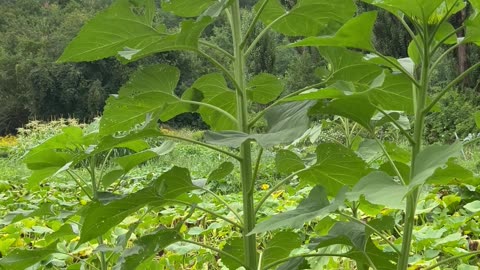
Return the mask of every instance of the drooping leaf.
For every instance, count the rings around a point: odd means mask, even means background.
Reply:
[[[223,10],[227,8],[232,2],[233,1],[227,0],[217,0],[219,1],[215,1],[215,3],[207,8],[201,15],[200,18],[202,18],[205,16],[212,17],[210,18],[215,18],[219,17]]]
[[[100,13],[86,24],[78,35],[68,46],[58,61],[66,62],[92,61],[114,56],[119,56],[127,60],[135,60],[157,52],[163,52],[173,50],[195,50],[198,46],[198,39],[201,33],[207,25],[212,21],[209,17],[195,22],[191,21],[185,21],[181,23],[180,32],[172,34],[166,33],[162,27],[154,27],[153,20],[156,12],[155,1],[151,0],[142,1],[142,4],[134,4],[129,0],[118,0],[109,8],[105,11]]]
[[[262,73],[253,77],[248,83],[247,93],[252,100],[261,104],[266,104],[270,102],[275,100],[283,91],[284,87],[283,83],[278,77],[271,74],[266,73]]]
[[[342,47],[347,47],[361,49],[369,51],[373,51],[375,50],[372,44],[373,27],[375,23],[377,15],[377,12],[366,12],[348,21],[332,36],[310,37],[289,45],[294,47],[301,46],[319,46]]]
[[[130,248],[125,250],[118,260],[114,268],[116,270],[127,270],[136,269],[140,264],[156,254],[163,249],[169,245],[179,241],[182,239],[180,234],[176,230],[170,229],[158,229],[156,232],[142,236],[134,242],[134,246]]]
[[[289,174],[294,172],[305,168],[305,166],[302,160],[294,153],[288,150],[279,150],[276,155],[275,160],[276,167],[278,172],[282,173]]]
[[[212,5],[218,1],[214,0],[201,0],[203,1],[197,0],[161,0],[161,6],[163,10],[170,12],[178,16],[183,17],[196,17],[200,15],[205,11]]]
[[[216,181],[221,180],[231,173],[232,172],[234,168],[234,164],[230,162],[226,161],[222,163],[217,167],[217,168],[210,173],[208,177],[208,181]]]
[[[128,83],[120,89],[118,97],[114,96],[109,98],[106,105],[103,116],[100,122],[100,135],[108,135],[120,131],[126,131],[149,120],[155,119],[155,122],[159,117],[163,122],[183,112],[189,111],[190,108],[184,104],[179,104],[179,98],[174,94],[174,90],[178,82],[179,76],[179,72],[177,68],[161,64],[147,67],[136,72],[134,74]],[[164,111],[165,105],[170,105],[168,109]]]
[[[125,170],[123,168],[119,167],[116,167],[106,172],[103,176],[101,180],[101,182],[103,187],[108,188],[108,187],[122,176],[125,174]]]
[[[302,240],[299,234],[292,232],[278,232],[266,245],[266,247],[263,253],[262,260],[262,265],[266,266],[280,259],[287,258],[292,250],[296,248],[299,248],[302,243]]]
[[[56,249],[57,241],[44,248],[41,248],[29,250],[25,250],[17,249],[11,252],[6,256],[0,260],[0,267],[3,269],[25,269],[29,267],[42,260],[48,256],[59,251]]]
[[[296,209],[275,215],[269,219],[258,224],[250,233],[251,234],[275,230],[279,228],[289,227],[290,228],[298,228],[303,226],[305,222],[309,221],[315,218],[321,219],[325,217],[329,214],[337,210],[344,202],[344,197],[345,189],[339,192],[335,200],[330,203],[324,188],[320,186],[316,186],[311,191],[308,197],[301,202]]]
[[[148,126],[142,129],[134,130],[127,133],[117,134],[110,134],[103,136],[97,141],[95,145],[90,145],[89,149],[85,151],[88,154],[97,154],[108,150],[114,148],[127,148],[132,150],[136,152],[144,150],[150,146],[142,139],[153,137],[158,137],[161,133],[158,129],[155,123],[155,127],[150,127]]]
[[[467,184],[471,185],[476,186],[478,185],[480,180],[474,176],[472,171],[465,168],[456,163],[450,160],[446,163],[446,167],[437,169],[432,176],[427,179],[427,183],[431,184],[444,185],[450,185]]]
[[[268,111],[265,115],[268,127],[267,132],[262,134],[248,134],[236,131],[225,131],[220,133],[207,131],[205,134],[205,139],[208,143],[231,147],[238,147],[244,142],[248,140],[255,140],[263,147],[268,147],[291,142],[302,135],[309,127],[310,120],[307,114],[308,111],[314,103],[310,101],[305,102],[293,102],[275,106]]]
[[[335,99],[329,102],[318,102],[316,106],[314,106],[310,112],[310,114],[327,114],[331,115],[342,116],[354,121],[361,125],[368,130],[371,130],[372,128],[370,120],[371,120],[375,113],[376,109],[369,101],[368,97],[360,95],[353,95],[342,98]]]
[[[373,242],[370,238],[363,225],[351,222],[337,222],[330,231],[327,236],[312,240],[310,246],[311,249],[316,249],[336,244],[341,244],[353,247],[348,252],[343,254],[344,255],[356,261],[359,269],[369,269],[368,264],[373,263],[376,269],[388,270],[389,269],[395,269],[395,265],[394,263],[399,256],[395,253],[381,251]]]
[[[136,166],[151,159],[167,154],[173,150],[175,143],[170,141],[166,141],[161,146],[142,151],[137,153],[125,156],[119,157],[114,159],[114,162],[118,164],[123,168],[126,173]]]
[[[316,36],[323,32],[328,31],[336,30],[353,16],[356,8],[353,2],[348,0],[338,0],[334,2],[323,0],[299,0],[293,8],[287,11],[278,0],[274,0],[268,2],[262,13],[260,18],[265,25],[275,22],[272,28],[277,31],[288,36]],[[259,1],[255,8],[258,11],[263,1]]]
[[[395,181],[392,177],[381,171],[377,171],[369,174],[361,179],[353,188],[351,192],[347,193],[347,197],[349,200],[356,201],[363,195],[367,201],[374,204],[383,205],[390,208],[397,209],[404,209],[405,205],[403,200],[408,191],[408,187],[402,185]]]
[[[275,106],[266,112],[265,117],[268,128],[266,134],[255,134],[254,137],[261,146],[266,147],[280,144],[289,143],[293,141],[302,135],[309,128],[310,122],[309,116],[307,114],[308,110],[315,104],[309,100],[305,102],[292,102]]]
[[[231,255],[236,258],[241,262],[243,262],[245,257],[244,249],[243,245],[243,241],[241,238],[235,237],[230,239],[224,247],[222,251],[223,251]],[[223,264],[229,268],[227,269],[236,269],[243,266],[243,265],[239,263],[239,262],[224,254],[220,254],[220,258],[221,258]]]
[[[318,145],[316,150],[317,158],[316,163],[306,170],[298,173],[300,180],[318,185],[321,185],[327,189],[329,195],[335,196],[343,187],[353,187],[362,177],[368,173],[366,163],[352,151],[352,150],[338,144],[328,143]]]
[[[84,213],[80,236],[79,244],[81,244],[102,235],[125,219],[125,218],[150,202],[158,199],[153,188],[147,188],[128,195],[120,199],[111,202],[105,205],[100,202],[93,202],[87,205]]]
[[[404,14],[410,18],[417,20],[420,20],[420,23],[428,23],[430,18],[444,0],[386,0],[361,0],[373,5],[377,6],[386,10],[394,14],[399,15]]]
[[[196,188],[192,183],[188,170],[183,168],[174,167],[155,180],[153,185],[131,194],[116,199],[106,204],[95,201],[86,206],[86,210],[83,213],[79,244],[84,243],[105,233],[111,228],[118,224],[128,216],[147,204],[153,204],[157,206],[162,205],[167,199],[174,199],[180,195]]]
[[[378,231],[388,231],[393,229],[395,225],[395,219],[391,216],[382,216],[382,217],[374,219],[368,221],[368,225],[374,228]],[[366,226],[365,227],[365,231],[367,236],[371,235],[375,233],[373,230]]]
[[[425,147],[418,155],[416,159],[413,174],[413,178],[410,184],[410,188],[412,189],[420,185],[424,184],[427,179],[439,168],[445,165],[449,159],[459,154],[462,148],[462,143],[457,142],[451,145],[434,145]]]

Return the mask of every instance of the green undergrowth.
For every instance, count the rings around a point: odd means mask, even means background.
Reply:
[[[70,178],[63,175],[53,176],[32,190],[25,181],[29,173],[18,157],[23,155],[25,150],[49,136],[33,133],[19,135],[18,143],[9,147],[10,157],[0,159],[0,244],[1,256],[11,255],[19,249],[43,250],[54,242],[58,250],[27,269],[96,269],[99,262],[98,251],[103,250],[114,256],[119,239],[123,239],[127,248],[143,235],[158,227],[174,228],[178,226],[184,240],[168,246],[163,251],[141,265],[140,269],[228,269],[218,255],[210,250],[202,248],[203,243],[223,250],[230,238],[241,237],[241,232],[227,220],[235,220],[235,216],[219,199],[227,203],[232,209],[241,213],[242,207],[238,179],[238,168],[234,168],[233,173],[220,180],[208,182],[209,188],[222,195],[218,198],[201,191],[194,191],[192,196],[199,196],[197,207],[207,210],[191,213],[188,207],[173,207],[168,204],[156,209],[143,208],[125,219],[117,226],[106,233],[102,244],[92,241],[78,245],[79,241],[78,224],[80,220],[79,209],[90,201]],[[410,258],[411,269],[421,269],[449,257],[461,255],[469,251],[467,237],[473,238],[480,233],[479,217],[480,207],[480,197],[473,186],[460,185],[454,186],[433,185],[421,194],[418,205],[413,232],[413,251],[416,255]],[[186,143],[178,143],[174,150],[163,156],[147,162],[131,171],[109,190],[121,194],[125,194],[140,190],[155,178],[175,166],[190,168],[194,181],[208,178],[209,172],[215,169],[214,165],[229,160],[216,152]],[[313,189],[307,185],[300,185],[294,179],[271,194],[257,214],[260,222],[274,215],[295,209],[300,201],[304,200]],[[373,224],[380,221],[394,226],[388,239],[399,249],[402,229],[400,222],[403,218],[400,211],[378,206],[362,200],[355,214],[359,222]],[[348,141],[336,125],[326,125],[319,134],[308,133],[296,143],[286,147],[306,158],[314,152],[316,143],[332,141],[344,142]],[[336,221],[349,221],[342,213],[351,213],[352,208],[345,208],[339,213],[333,213],[321,220],[315,219],[290,230],[304,237],[328,237]],[[255,194],[255,200],[260,200],[281,177],[275,170],[275,156],[266,151],[255,188],[260,192]],[[307,261],[317,269],[355,269],[355,264],[348,259],[332,257],[312,257]],[[371,164],[382,164],[381,156],[365,146],[369,144],[369,139],[362,139],[356,147],[357,154]],[[479,259],[474,256],[466,256],[437,269],[478,269]],[[470,146],[465,149],[460,163],[478,172],[478,147]],[[333,245],[318,250],[327,254],[346,252],[345,246]],[[380,236],[372,238],[377,246],[388,252],[394,251]],[[308,242],[292,251],[291,255],[309,253]],[[271,240],[273,235],[268,232],[261,234],[260,248]],[[184,130],[169,132],[180,133],[186,136],[197,132]],[[48,131],[53,135],[62,127],[54,127]],[[79,168],[77,174],[87,177],[87,172]],[[207,212],[225,215],[226,221]],[[151,140],[151,145],[158,145],[162,142]],[[395,137],[392,131],[389,139]],[[135,228],[135,232],[131,234],[131,228]],[[124,235],[131,235],[127,240]]]

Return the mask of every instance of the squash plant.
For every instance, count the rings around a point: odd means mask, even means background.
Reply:
[[[480,1],[469,1],[475,12],[457,30],[448,22],[449,18],[466,7],[466,2],[457,0],[363,0],[393,14],[410,33],[412,40],[408,50],[409,58],[397,59],[380,54],[372,44],[372,32],[377,12],[367,12],[356,16],[355,0],[298,0],[289,11],[277,0],[260,0],[254,7],[254,17],[247,29],[242,29],[242,20],[239,0],[160,0],[160,7],[155,0],[116,0],[112,6],[89,21],[60,57],[59,62],[93,61],[109,57],[116,57],[125,64],[158,53],[170,51],[189,51],[207,59],[219,72],[200,77],[180,97],[174,93],[180,75],[177,68],[163,64],[141,67],[119,93],[109,98],[97,134],[84,138],[78,131],[66,130],[67,137],[52,143],[47,142],[27,155],[26,163],[34,172],[34,181],[69,169],[71,165],[88,164],[93,190],[92,202],[80,211],[80,244],[96,239],[100,245],[104,234],[141,208],[155,209],[167,204],[190,205],[191,212],[201,210],[198,197],[185,195],[195,189],[205,189],[192,182],[188,169],[175,167],[153,180],[149,186],[129,194],[109,194],[107,201],[98,196],[97,170],[95,156],[151,136],[197,144],[224,154],[239,164],[244,210],[239,214],[229,207],[237,220],[221,217],[235,226],[242,233],[242,238],[233,238],[222,250],[199,242],[202,247],[218,252],[224,264],[232,269],[301,269],[309,262],[305,258],[331,256],[350,258],[355,261],[358,269],[407,269],[416,207],[423,187],[430,183],[449,184],[448,176],[463,169],[451,160],[462,148],[461,143],[423,147],[424,119],[441,97],[480,64],[476,64],[455,79],[433,98],[427,97],[432,72],[451,51],[466,43],[479,43]],[[309,128],[309,117],[312,113],[341,116],[362,126],[372,137],[363,146],[382,152],[385,163],[372,167],[355,152],[355,143],[347,146],[328,143],[318,145],[315,160],[304,161],[290,150],[279,150],[276,157],[277,170],[286,176],[258,202],[254,201],[256,175],[262,158],[262,150],[255,158],[251,144],[266,148],[293,142]],[[289,46],[315,46],[328,63],[322,70],[323,78],[316,83],[283,96],[283,85],[274,75],[263,73],[247,79],[245,67],[248,56],[267,31],[276,31],[286,36],[303,37]],[[99,250],[100,268],[133,269],[171,244],[183,240],[177,225],[173,228],[161,228],[137,239],[132,247],[119,252]],[[298,178],[302,185],[315,185],[308,197],[294,210],[279,214],[257,224],[257,213],[273,192],[294,178]],[[165,121],[185,112],[198,112],[210,127],[204,143],[163,133],[156,126],[157,120]],[[326,236],[308,240],[311,252],[289,256],[293,249],[300,247],[305,236],[291,231],[279,231],[260,248],[257,239],[269,231],[276,231],[281,228],[297,228],[314,219],[335,223]],[[364,222],[357,214],[372,204],[404,211],[402,243],[394,243],[382,232],[392,230],[396,221],[387,216]],[[231,27],[232,53],[204,40],[202,32],[220,16],[225,16]],[[43,249],[15,252],[0,261],[1,266],[9,268],[30,265],[56,252],[54,242]],[[412,146],[409,152],[377,139],[375,130],[387,123],[393,124]],[[154,20],[158,7],[184,19],[177,29],[168,29]],[[110,176],[107,183],[112,183],[134,166],[140,164],[134,155],[124,157],[126,165],[105,173]],[[346,253],[321,253],[322,248],[340,244],[349,248]],[[232,170],[231,163],[222,163],[210,179],[224,176]],[[254,133],[251,128],[264,117],[268,129],[263,133]],[[266,104],[265,109],[253,115],[248,114],[250,103]],[[263,22],[264,28],[257,36],[251,36],[258,22]],[[380,248],[371,238],[375,234],[385,246]],[[437,53],[445,46],[451,46],[438,57]],[[465,37],[457,38],[457,34],[465,30]],[[123,237],[128,239],[135,229]],[[411,116],[412,124],[404,115]],[[72,149],[81,150],[72,155]],[[75,138],[68,138],[73,131]]]

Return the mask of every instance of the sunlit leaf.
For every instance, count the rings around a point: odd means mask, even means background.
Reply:
[[[218,1],[215,0],[161,0],[161,6],[163,10],[170,12],[178,16],[185,17],[196,17],[200,15],[205,11],[212,5]]]
[[[196,22],[190,21],[185,21],[181,23],[180,32],[172,34],[164,32],[160,27],[154,27],[153,20],[156,12],[155,1],[151,0],[142,1],[142,4],[135,5],[131,0],[118,0],[109,8],[105,11],[100,13],[86,24],[78,35],[68,46],[58,61],[64,62],[92,61],[114,56],[119,56],[127,60],[135,60],[157,52],[163,52],[173,50],[195,50],[198,46],[198,39],[201,33],[204,29],[211,21],[208,17]]]
[[[188,106],[179,103],[180,98],[174,94],[174,90],[178,82],[179,76],[179,72],[177,68],[161,64],[159,65],[149,66],[134,73],[128,83],[120,89],[118,96],[110,97],[107,102],[103,116],[100,122],[100,135],[107,135],[119,131],[127,131],[138,125],[142,124],[150,118],[154,119],[156,118],[165,121],[179,114],[191,110]],[[171,105],[168,109],[164,111],[166,104]]]
[[[346,22],[333,36],[310,37],[292,44],[293,47],[302,46],[319,46],[342,47],[346,47],[362,49],[370,51],[374,51],[375,50],[372,44],[373,27],[375,23],[377,15],[377,12],[366,12]]]
[[[344,23],[353,16],[356,9],[354,3],[348,0],[338,0],[333,2],[324,0],[299,0],[293,8],[287,11],[278,0],[273,0],[268,2],[260,18],[265,25],[275,22],[273,29],[287,36],[315,36],[325,31],[338,29]],[[258,9],[263,1],[259,1],[255,8]]]
[[[328,194],[333,196],[339,192],[344,187],[353,187],[362,177],[368,173],[368,170],[365,162],[350,149],[347,148],[338,144],[328,143],[318,145],[316,150],[317,158],[316,163],[306,170],[298,173],[300,180],[325,187],[328,192]]]

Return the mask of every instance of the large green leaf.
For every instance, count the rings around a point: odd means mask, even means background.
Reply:
[[[365,60],[364,55],[360,53],[349,51],[343,48],[324,47],[319,49],[321,54],[330,64],[330,74],[327,80],[331,88],[334,83],[336,89],[343,90],[351,95],[357,94],[366,96],[372,104],[377,105],[385,110],[405,111],[410,114],[413,110],[413,101],[411,83],[405,75],[393,73],[383,69],[376,64]],[[345,91],[346,89],[339,88],[339,82],[350,82],[349,91]]]
[[[55,242],[44,248],[41,248],[29,250],[23,250],[17,249],[11,252],[6,256],[0,260],[0,267],[3,269],[25,269],[44,259],[48,256],[54,253],[58,252],[56,248],[57,242]]]
[[[250,233],[251,234],[264,232],[286,227],[293,228],[299,228],[303,226],[305,222],[307,222],[315,218],[322,219],[339,208],[344,202],[344,197],[345,189],[339,192],[335,200],[330,203],[327,197],[327,194],[324,188],[320,186],[316,186],[311,191],[307,198],[302,201],[295,210],[293,210],[275,215],[269,219],[258,224]]]
[[[365,226],[357,223],[349,222],[337,222],[332,228],[327,236],[312,240],[310,246],[311,249],[316,249],[336,244],[341,244],[350,246],[353,248],[343,255],[356,261],[358,269],[367,270],[369,269],[368,264],[373,263],[376,269],[388,270],[396,268],[394,263],[399,256],[395,253],[381,251],[373,242],[369,237],[369,233],[366,232]]]
[[[430,18],[434,13],[440,6],[445,0],[361,0],[363,1],[382,8],[394,14],[401,15],[398,13],[402,13],[411,18],[422,21],[420,23],[428,23]]]
[[[178,16],[185,17],[196,17],[200,15],[205,11],[213,4],[217,2],[216,0],[161,0],[161,6],[163,10],[170,12]]]
[[[107,151],[113,148],[127,148],[132,150],[136,152],[144,150],[150,146],[143,139],[151,137],[157,137],[162,133],[158,130],[156,122],[153,128],[147,127],[143,129],[132,130],[131,132],[119,134],[110,134],[103,136],[97,141],[93,145],[89,145],[89,148],[85,152],[88,154],[97,154],[102,152]]]
[[[426,147],[420,152],[416,158],[414,166],[413,177],[409,187],[414,188],[425,183],[428,178],[433,175],[436,170],[442,167],[447,163],[449,159],[460,154],[462,147],[462,143],[458,142],[451,145],[434,145]]]
[[[174,91],[179,79],[179,72],[177,68],[161,64],[148,67],[135,72],[130,81],[120,89],[118,96],[113,96],[108,99],[100,125],[100,135],[106,135],[121,131],[126,131],[131,129],[137,125],[160,118],[161,120],[165,121],[183,112],[189,111],[190,107],[185,104],[180,104],[180,98],[175,95]],[[167,105],[168,109],[164,110]]]
[[[230,239],[229,239],[228,243],[224,246],[223,251],[231,255],[236,258],[240,261],[243,262],[245,257],[243,242],[242,238],[235,237]],[[238,262],[230,257],[225,255],[226,254],[220,254],[220,258],[221,258],[223,264],[229,268],[227,269],[239,269],[237,268],[244,266]]]
[[[305,168],[304,162],[294,153],[288,150],[279,150],[276,155],[275,160],[276,167],[278,172],[288,174],[290,174],[294,172]]]
[[[302,243],[302,239],[299,234],[292,232],[279,232],[269,241],[267,242],[266,247],[263,253],[262,260],[262,265],[266,266],[278,260],[283,259],[288,257],[293,249],[299,248]]]
[[[330,75],[327,78],[327,83],[330,85],[338,81],[351,82],[361,85],[366,89],[369,88],[370,84],[380,75],[385,71],[377,65],[364,60],[364,56],[362,53],[351,51],[341,47],[320,47],[319,51],[321,55],[329,64],[328,70]]]
[[[457,37],[455,34],[451,35],[452,32],[453,34],[455,30],[453,26],[453,25],[447,22],[443,22],[440,26],[436,34],[435,35],[435,40],[438,42],[446,38],[448,38],[442,43],[450,45],[458,43],[457,42]]]
[[[166,141],[161,146],[145,150],[144,151],[129,155],[120,157],[113,159],[118,164],[123,168],[126,173],[136,166],[151,159],[167,154],[173,150],[175,143],[170,141]]]
[[[180,32],[172,34],[167,33],[163,27],[159,27],[155,28],[153,22],[156,11],[155,0],[143,0],[141,5],[129,0],[117,0],[112,6],[105,11],[100,13],[87,23],[75,39],[67,47],[58,61],[63,62],[93,61],[113,56],[120,56],[127,60],[135,60],[154,53],[175,50],[196,50],[198,46],[198,39],[201,33],[211,20],[210,18],[204,18],[196,22],[190,21],[184,21],[180,28]]]
[[[179,241],[182,239],[180,234],[176,230],[170,229],[158,229],[156,232],[142,236],[134,242],[134,246],[124,251],[118,260],[114,268],[116,270],[130,270],[136,269],[140,264],[156,254],[165,248],[169,245]]]
[[[317,158],[316,163],[307,170],[303,171],[298,174],[301,181],[312,183],[324,186],[327,190],[329,195],[335,196],[343,187],[353,187],[362,177],[368,173],[366,163],[352,151],[352,150],[338,144],[327,143],[325,144],[320,144],[316,150]]]
[[[310,120],[307,114],[308,111],[314,103],[310,101],[305,102],[293,102],[275,106],[266,112],[265,117],[268,127],[267,133],[261,134],[247,134],[235,131],[227,131],[219,133],[207,131],[205,134],[205,139],[208,143],[232,147],[238,147],[244,142],[248,140],[255,140],[263,147],[267,147],[292,142],[303,134],[309,127]]]
[[[82,129],[77,127],[66,127],[61,131],[63,132],[51,138],[32,149],[25,155],[23,161],[27,166],[28,169],[33,170],[32,174],[29,178],[29,188],[35,188],[39,182],[45,179],[61,172],[76,164],[87,156],[83,151],[82,146],[88,145],[88,141],[84,135]]]
[[[402,185],[397,182],[390,176],[384,172],[381,171],[373,172],[362,178],[353,188],[351,192],[347,193],[347,199],[354,201],[358,201],[362,195],[364,198],[371,203],[384,206],[395,209],[404,209],[405,205],[404,200],[405,195],[408,191],[408,187]]]
[[[475,177],[472,171],[465,168],[456,163],[450,160],[446,163],[446,167],[443,167],[436,170],[432,176],[427,179],[427,183],[431,184],[444,185],[456,185],[463,184],[463,185],[467,184],[475,186],[479,184],[479,178]]]
[[[325,114],[341,116],[348,118],[356,122],[364,127],[368,130],[372,130],[371,120],[375,113],[376,109],[369,101],[367,97],[359,95],[352,95],[344,98],[340,98],[327,102],[319,101],[316,106],[314,106],[310,112],[312,114]]]
[[[361,49],[369,51],[373,51],[375,50],[372,44],[373,27],[375,23],[377,15],[377,12],[366,12],[346,22],[333,36],[310,37],[292,44],[293,47],[300,46],[319,46],[342,47],[347,47]]]
[[[334,1],[322,0],[299,0],[292,9],[287,11],[278,0],[270,0],[263,11],[260,18],[263,23],[267,25],[274,22],[273,29],[287,36],[315,36],[329,30],[336,30],[354,15],[356,8],[352,0],[338,0]],[[259,1],[255,8],[257,11],[264,1]]]
[[[147,204],[162,205],[167,199],[173,199],[184,193],[196,188],[192,183],[188,170],[183,168],[174,167],[155,180],[153,185],[134,193],[116,199],[106,204],[96,201],[92,202],[91,204],[87,205],[82,217],[82,227],[80,233],[80,237],[79,244],[84,243],[88,241],[104,234],[111,228],[115,226],[128,216]]]
[[[208,177],[208,181],[214,181],[221,180],[231,173],[232,172],[234,168],[234,164],[230,162],[226,161],[222,163],[217,167],[217,168],[210,173]]]
[[[284,89],[284,85],[282,81],[278,77],[271,74],[266,73],[262,73],[253,77],[248,83],[247,93],[252,100],[261,104],[266,104],[274,100],[282,93]]]
[[[189,91],[199,91],[203,95],[201,101],[219,108],[229,113],[230,115],[235,116],[237,112],[237,108],[235,92],[228,88],[227,84],[224,78],[221,74],[208,74],[195,81],[191,88],[182,98],[184,98],[193,94]],[[206,106],[200,106],[198,111],[201,115],[203,120],[210,126],[212,130],[233,130],[237,128],[237,124],[229,118],[215,110]]]

